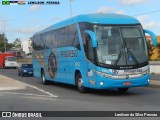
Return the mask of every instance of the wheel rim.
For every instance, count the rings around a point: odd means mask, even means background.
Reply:
[[[44,74],[43,72],[42,78],[43,84],[45,81],[45,79]]]
[[[83,83],[82,78],[79,78],[78,81],[78,87],[81,88],[83,87]]]

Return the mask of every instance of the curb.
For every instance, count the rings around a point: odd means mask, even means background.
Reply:
[[[160,85],[152,84],[151,84],[147,87],[159,88],[160,88]]]
[[[150,80],[149,88],[150,87],[160,88],[160,81],[156,80]]]

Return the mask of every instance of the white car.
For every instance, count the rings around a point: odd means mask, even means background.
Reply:
[[[13,56],[7,56],[5,59],[5,68],[15,68],[16,70],[17,66],[17,62],[15,57]]]

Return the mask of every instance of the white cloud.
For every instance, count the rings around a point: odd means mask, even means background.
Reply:
[[[22,34],[32,34],[43,29],[44,28],[42,28],[38,26],[33,26],[30,28],[11,28],[6,31],[9,32]]]
[[[145,3],[146,3],[150,0],[119,0],[120,4],[125,5],[139,5]]]
[[[60,17],[54,17],[54,19],[53,17],[51,21],[53,22],[57,22],[63,19]]]
[[[149,29],[156,28],[160,27],[160,22],[152,21],[148,21],[150,22],[144,23],[143,22],[144,28]]]
[[[125,14],[127,13],[123,10],[119,10],[114,13],[121,14]]]
[[[114,13],[121,14],[125,14],[127,13],[123,10],[118,10],[115,8],[107,6],[104,6],[100,8],[97,10],[97,13]]]
[[[32,11],[40,10],[41,8],[41,6],[39,5],[32,5],[30,8],[31,12]]]
[[[115,8],[106,6],[104,7],[102,7],[97,10],[98,13],[106,13],[115,11]]]
[[[141,15],[141,16],[136,17],[141,23],[144,28],[147,29],[152,29],[159,28],[160,26],[160,22],[153,21],[149,16],[145,15]]]
[[[149,20],[149,16],[145,15],[143,15],[135,17],[141,22],[143,23],[144,22],[148,20]]]

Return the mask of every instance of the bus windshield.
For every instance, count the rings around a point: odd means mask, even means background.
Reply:
[[[7,60],[10,61],[16,61],[16,58],[14,57],[7,57]]]
[[[146,44],[145,39],[143,34],[142,29],[140,25],[132,26],[113,26],[97,25],[93,25],[93,29],[97,37],[98,44],[97,53],[98,62],[100,63],[112,65],[134,65],[148,61],[148,56]]]

